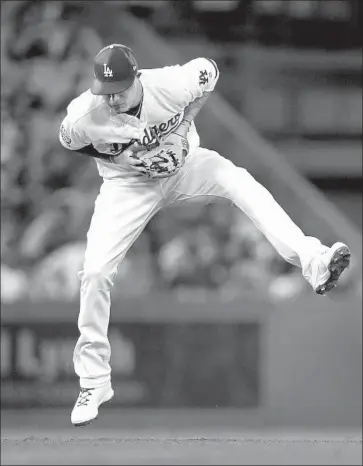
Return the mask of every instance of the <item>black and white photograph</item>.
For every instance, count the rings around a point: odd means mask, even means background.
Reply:
[[[4,0],[1,7],[1,465],[362,465],[362,46],[363,2],[359,0]]]

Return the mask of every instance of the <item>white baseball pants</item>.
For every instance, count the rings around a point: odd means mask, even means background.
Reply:
[[[315,255],[321,251],[322,245],[318,239],[305,236],[264,187],[260,184],[244,169],[238,167],[214,151],[198,147],[188,158],[183,168],[173,177],[156,181],[133,179],[120,179],[104,180],[95,203],[95,207],[87,237],[87,245],[83,270],[78,274],[81,280],[80,305],[78,324],[80,335],[74,351],[74,369],[80,380],[80,387],[95,388],[109,383],[111,375],[110,360],[111,350],[108,338],[108,329],[110,313],[110,292],[118,265],[154,214],[168,204],[202,196],[215,196],[229,199],[249,217],[281,256],[288,262],[305,269]]]

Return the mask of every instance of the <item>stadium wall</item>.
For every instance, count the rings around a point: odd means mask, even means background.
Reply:
[[[117,394],[113,406],[168,408],[240,409],[242,426],[244,410],[265,425],[331,427],[361,427],[362,399],[362,327],[361,304],[359,300],[346,300],[341,303],[315,296],[276,306],[266,301],[250,297],[224,302],[212,297],[202,302],[181,302],[169,295],[154,295],[147,298],[129,298],[113,304],[110,334],[112,353],[113,378]],[[77,335],[78,303],[57,303],[46,302],[2,305],[1,349],[2,407],[54,406],[69,406],[77,395],[78,383],[73,371],[72,354]]]

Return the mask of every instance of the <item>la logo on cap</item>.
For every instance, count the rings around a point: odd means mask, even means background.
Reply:
[[[104,76],[107,77],[113,77],[113,73],[112,68],[111,70],[107,64],[104,64]]]
[[[120,44],[114,44],[103,48],[94,59],[94,79],[91,88],[91,92],[95,95],[101,95],[118,93],[123,92],[131,86],[137,77],[138,67],[136,60],[131,49]]]

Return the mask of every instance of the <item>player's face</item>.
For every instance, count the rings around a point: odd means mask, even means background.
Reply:
[[[105,100],[110,107],[118,113],[122,113],[126,112],[131,108],[138,104],[138,94],[139,87],[137,84],[137,79],[135,79],[134,83],[126,90],[122,92],[114,94],[108,94],[104,95]]]

